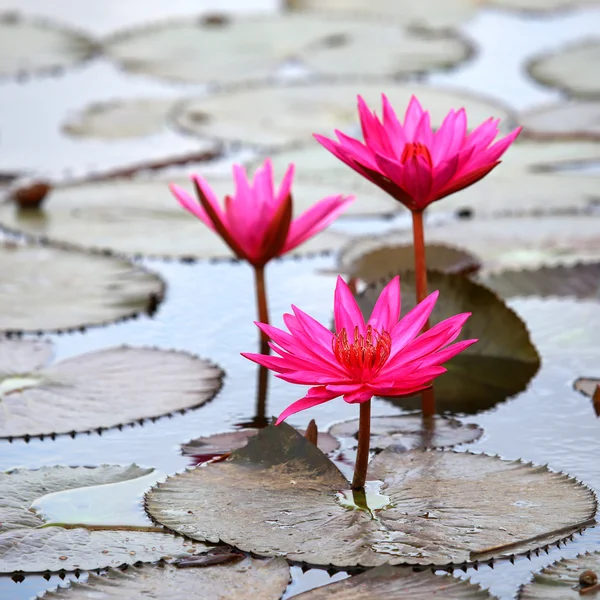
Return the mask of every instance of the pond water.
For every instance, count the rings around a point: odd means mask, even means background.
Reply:
[[[198,410],[133,427],[96,434],[59,437],[56,441],[0,442],[0,469],[61,464],[65,465],[136,464],[170,474],[183,470],[191,461],[180,454],[180,445],[196,437],[229,430],[255,420],[257,367],[240,356],[239,351],[253,351],[257,344],[252,272],[247,265],[227,262],[186,264],[143,259],[142,264],[157,273],[167,282],[167,295],[155,315],[81,333],[48,336],[55,342],[57,359],[123,343],[186,350],[217,362],[226,372],[223,388],[215,399]],[[543,366],[525,392],[477,416],[465,417],[465,421],[479,424],[485,430],[481,440],[459,448],[530,461],[576,476],[600,494],[600,421],[594,417],[591,401],[571,389],[577,376],[598,376],[598,352],[594,353],[594,338],[600,331],[600,303],[564,300],[516,299],[509,303],[526,322],[543,358]],[[68,112],[101,98],[193,92],[198,86],[175,86],[142,77],[127,76],[101,58],[78,67],[56,78],[42,77],[23,82],[0,81],[0,148],[2,169],[23,163],[23,156],[31,156],[31,167],[41,162],[55,175],[68,163],[75,174],[119,163],[100,143],[82,158],[75,143],[58,135],[56,125]],[[589,9],[550,17],[536,18],[487,9],[461,28],[478,45],[478,54],[468,64],[452,72],[430,75],[427,80],[490,94],[519,109],[556,97],[524,77],[521,65],[530,54],[600,31],[600,9]],[[272,323],[282,325],[281,316],[292,302],[325,323],[331,317],[334,277],[322,272],[334,268],[332,255],[276,261],[266,269]],[[0,0],[0,10],[19,7],[82,27],[91,26],[98,35],[122,25],[196,11],[198,4],[190,0],[138,3],[142,9],[96,19],[86,11],[71,11],[79,2]],[[530,574],[560,557],[600,548],[600,528],[591,528],[565,547],[552,547],[547,554],[471,569],[459,574],[483,585],[503,600],[512,598],[520,585],[529,580]],[[356,407],[333,401],[290,419],[292,425],[304,428],[312,417],[323,431],[335,422],[357,417]],[[20,584],[0,576],[0,598],[24,600],[62,581],[56,576],[47,581],[33,575]],[[270,377],[267,415],[276,415],[303,394],[300,388]],[[346,576],[313,569],[305,573],[298,567],[292,567],[293,578],[285,597]],[[167,132],[150,138],[151,154],[158,156],[192,149],[194,142]],[[409,225],[405,214],[390,221],[369,220],[335,226],[350,232],[380,232]],[[275,10],[275,2],[252,0],[230,0],[226,7]],[[400,410],[384,400],[373,401],[373,415],[401,414]],[[40,159],[48,151],[56,156],[54,162]],[[138,149],[134,145],[128,151],[133,158]]]

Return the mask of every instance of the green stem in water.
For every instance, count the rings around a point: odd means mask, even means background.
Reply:
[[[416,295],[417,304],[421,302],[428,296],[426,259],[423,222],[423,210],[412,210],[413,237]],[[433,388],[429,388],[421,392],[422,404],[422,415],[424,419],[434,416],[436,411]],[[423,331],[427,331],[430,326],[429,319],[424,326]]]
[[[369,460],[370,440],[371,410],[371,400],[360,403],[359,431],[358,434],[358,446],[352,485],[352,491],[363,490],[365,485]]]
[[[269,322],[268,306],[267,301],[264,266],[254,266],[255,277],[256,297],[258,317],[259,322],[268,324]],[[260,352],[266,355],[270,354],[270,349],[268,345],[268,338],[261,330],[260,335]]]

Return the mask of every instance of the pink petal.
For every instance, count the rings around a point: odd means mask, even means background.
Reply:
[[[379,171],[381,172],[396,185],[403,188],[404,176],[404,166],[396,159],[379,154],[375,154],[375,158]]]
[[[324,387],[316,387],[310,389],[305,397],[295,402],[285,409],[279,416],[276,422],[276,426],[291,415],[303,410],[305,410],[326,402],[338,396],[337,394],[333,394]]]
[[[352,338],[356,327],[358,327],[359,333],[364,335],[365,331],[365,325],[363,316],[352,294],[344,280],[338,276],[337,281],[334,298],[334,317],[336,328],[338,333],[345,328],[349,338]]]
[[[402,186],[413,199],[418,208],[425,208],[429,202],[430,195],[433,179],[431,167],[426,159],[421,156],[415,156],[404,163],[403,179],[403,184]]]
[[[292,162],[288,167],[285,174],[279,189],[277,196],[277,204],[278,204],[284,201],[290,193],[293,180],[295,172],[295,166]]]
[[[343,398],[345,402],[350,403],[361,403],[369,400],[374,396],[373,391],[367,388],[359,388],[354,391],[349,392],[344,394]]]
[[[181,187],[175,184],[169,184],[169,188],[180,204],[184,209],[198,218],[207,226],[215,232],[215,228],[212,221],[198,201],[194,199]]]
[[[513,142],[516,138],[522,131],[522,127],[519,127],[504,138],[500,140],[490,147],[486,153],[486,161],[490,162],[494,162],[499,159],[502,155]]]
[[[394,110],[385,94],[382,94],[383,116],[383,122],[384,126],[388,132],[388,138],[392,141],[395,148],[402,148],[407,142],[403,127],[396,115]]]
[[[414,134],[414,141],[419,142],[425,145],[428,149],[431,148],[433,141],[433,132],[431,126],[431,122],[430,115],[428,111],[424,111],[421,117]]]
[[[455,155],[445,161],[440,163],[433,171],[433,180],[431,186],[431,197],[437,197],[438,192],[444,188],[452,179],[456,175],[458,164],[458,155]]]
[[[388,134],[385,128],[374,113],[370,111],[363,98],[359,94],[358,98],[358,108],[362,131],[365,142],[368,147],[377,152],[381,152],[389,154],[393,151],[388,138]]]
[[[427,368],[431,365],[438,365],[446,362],[478,341],[478,339],[469,339],[451,345],[437,352],[432,354],[423,361],[422,366]]]
[[[401,298],[400,291],[400,280],[398,275],[388,283],[382,291],[374,307],[370,318],[367,324],[371,326],[378,331],[383,330],[387,332],[391,332],[398,321],[400,313]]]
[[[209,204],[218,216],[220,220],[224,223],[226,219],[225,213],[221,206],[217,197],[212,189],[204,178],[198,174],[194,174],[190,177],[200,189],[201,189]]]
[[[439,291],[435,291],[426,298],[405,315],[396,325],[391,333],[392,339],[392,347],[389,359],[390,360],[410,342],[417,336],[429,318],[439,295]]]

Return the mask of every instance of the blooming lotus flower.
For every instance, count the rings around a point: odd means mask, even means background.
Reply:
[[[260,322],[255,324],[271,339],[270,346],[277,356],[243,353],[245,357],[278,373],[278,377],[290,383],[312,386],[305,397],[293,403],[278,417],[277,424],[294,413],[326,402],[340,396],[348,403],[362,403],[370,400],[374,395],[397,396],[411,395],[430,386],[434,379],[446,371],[441,365],[477,341],[472,339],[451,344],[458,336],[470,313],[459,314],[441,322],[419,336],[434,307],[439,292],[434,292],[399,320],[401,302],[399,277],[395,277],[383,290],[367,323],[346,283],[338,277],[334,300],[335,334],[293,305],[293,314],[284,314],[284,321],[290,333]]]
[[[383,116],[381,120],[369,108],[362,97],[358,96],[358,106],[364,143],[336,130],[337,142],[320,135],[313,136],[331,153],[413,211],[423,210],[431,203],[469,186],[481,179],[499,164],[501,156],[520,133],[520,127],[505,137],[494,143],[498,130],[499,119],[490,118],[468,134],[465,108],[450,111],[437,131],[432,131],[429,112],[424,111],[416,97],[412,97],[405,114],[404,123],[399,120],[386,96],[382,94]]]
[[[179,186],[171,184],[170,189],[182,206],[220,236],[238,257],[247,261],[256,267],[262,267],[273,258],[285,254],[328,226],[347,206],[354,198],[340,195],[328,197],[318,202],[298,218],[292,220],[292,203],[291,188],[295,165],[289,165],[278,191],[274,190],[272,162],[268,158],[262,167],[258,168],[252,181],[248,179],[243,167],[236,165],[232,168],[236,189],[233,195],[225,197],[224,208],[220,206],[218,199],[206,181],[199,175],[192,175],[199,201],[195,200]]]

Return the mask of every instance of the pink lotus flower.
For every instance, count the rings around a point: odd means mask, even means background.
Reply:
[[[207,182],[199,175],[192,175],[199,201],[195,201],[187,192],[177,185],[171,184],[170,189],[182,206],[220,236],[238,257],[246,260],[256,267],[262,267],[274,257],[283,255],[301,244],[331,224],[354,198],[340,195],[328,197],[317,203],[297,219],[292,220],[292,205],[291,188],[295,165],[289,165],[278,191],[274,191],[272,163],[268,158],[262,167],[258,168],[252,182],[248,179],[243,167],[235,164],[233,171],[236,188],[235,195],[225,197],[223,209]]]
[[[423,209],[431,203],[469,186],[481,179],[500,163],[499,159],[521,131],[520,126],[504,138],[492,144],[498,133],[498,119],[489,118],[468,135],[466,114],[464,108],[457,111],[451,110],[436,133],[431,128],[429,112],[424,111],[416,97],[412,97],[406,111],[404,123],[400,122],[386,96],[382,93],[383,117],[381,121],[368,107],[362,97],[358,96],[358,107],[365,144],[336,130],[337,142],[316,134],[317,141],[342,161],[413,211]]]
[[[255,324],[274,341],[268,344],[278,356],[244,353],[245,357],[278,373],[278,377],[288,382],[312,386],[305,397],[290,405],[278,418],[277,424],[292,414],[326,402],[340,396],[348,403],[360,403],[368,401],[375,395],[396,396],[411,395],[430,386],[433,380],[446,371],[442,364],[477,341],[473,339],[450,344],[457,338],[470,313],[460,314],[440,322],[425,333],[419,335],[435,304],[439,292],[432,293],[400,320],[400,277],[395,277],[383,290],[367,323],[346,283],[338,277],[334,298],[335,334],[293,305],[293,314],[284,314],[284,321],[290,333],[262,323]]]

